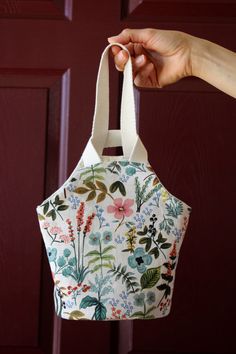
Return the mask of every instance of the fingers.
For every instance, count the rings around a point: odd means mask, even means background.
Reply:
[[[126,28],[119,34],[115,36],[109,37],[108,40],[110,43],[117,42],[121,43],[122,44],[127,44],[131,42],[136,43],[147,43],[153,33],[154,29],[148,29],[150,28],[142,29],[132,29]]]

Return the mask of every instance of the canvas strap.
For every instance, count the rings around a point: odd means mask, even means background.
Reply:
[[[112,43],[107,46],[103,52],[101,58],[98,73],[96,87],[96,97],[95,106],[91,136],[83,153],[82,157],[85,167],[102,161],[102,154],[104,147],[122,146],[123,150],[123,158],[132,161],[148,163],[147,152],[137,133],[136,126],[135,103],[134,98],[133,83],[132,62],[130,54],[126,47],[119,43]],[[129,58],[125,66],[123,73],[123,79],[121,103],[120,126],[120,130],[109,130],[109,69],[108,54],[109,48],[113,45],[118,46],[127,51]]]

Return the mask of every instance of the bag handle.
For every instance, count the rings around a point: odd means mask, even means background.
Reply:
[[[92,129],[92,133],[83,155],[83,159],[85,164],[89,165],[96,162],[101,162],[101,158],[104,147],[111,146],[117,146],[122,145],[125,159],[129,160],[147,162],[147,152],[137,133],[136,126],[135,101],[134,102],[133,82],[132,63],[131,56],[127,48],[123,45],[119,43],[112,43],[107,46],[103,52],[101,58],[97,77],[95,106]],[[120,131],[118,130],[109,130],[109,69],[108,54],[109,48],[114,45],[119,46],[127,52],[129,57],[123,72],[123,79],[121,105]]]

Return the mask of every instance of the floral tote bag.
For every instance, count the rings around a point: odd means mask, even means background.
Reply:
[[[63,185],[36,208],[40,228],[45,246],[54,284],[54,301],[56,314],[62,318],[72,320],[123,320],[160,318],[168,315],[170,311],[177,264],[181,246],[187,227],[192,208],[184,202],[171,194],[163,185],[148,161],[148,154],[136,130],[136,122],[133,83],[132,64],[130,55],[123,74],[120,126],[120,130],[109,130],[109,78],[108,51],[111,45],[117,45],[129,52],[122,44],[115,43],[107,46],[102,54],[97,79],[95,108],[91,136],[75,169]],[[106,156],[102,154],[104,147],[113,147],[122,146],[123,156]]]

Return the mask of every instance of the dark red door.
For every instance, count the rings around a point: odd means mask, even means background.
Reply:
[[[182,248],[178,266],[171,313],[165,318],[149,321],[124,321],[120,323],[75,321],[61,320],[54,315],[52,279],[36,216],[35,206],[62,184],[74,168],[90,135],[94,110],[96,77],[101,53],[108,43],[106,37],[119,33],[124,27],[139,28],[149,27],[181,30],[213,41],[236,52],[235,34],[236,30],[236,1],[187,1],[113,1],[103,0],[92,2],[65,0],[40,1],[0,0],[0,174],[1,178],[0,199],[0,271],[1,277],[0,300],[0,353],[106,354],[187,353],[232,353],[236,351],[234,328],[234,319],[236,314],[234,273],[236,269],[234,250],[236,244],[234,220],[235,180],[236,175],[235,156],[236,101],[198,78],[187,78],[166,88],[153,90],[143,89],[136,90],[140,135],[149,152],[149,160],[162,182],[169,191],[189,204],[193,209],[189,226]],[[119,97],[122,75],[111,65],[111,128],[117,128],[119,117]]]

